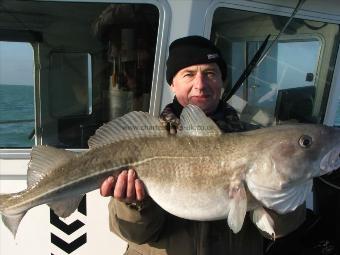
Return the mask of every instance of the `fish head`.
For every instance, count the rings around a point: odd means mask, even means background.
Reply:
[[[255,161],[247,176],[252,182],[267,188],[275,190],[281,190],[297,183],[302,183],[315,177],[323,175],[332,172],[340,167],[340,129],[321,125],[309,124],[298,124],[294,125],[286,125],[270,128],[259,132],[257,147],[260,153],[255,157]]]

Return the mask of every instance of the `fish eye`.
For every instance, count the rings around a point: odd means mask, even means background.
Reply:
[[[307,135],[304,135],[300,137],[299,141],[299,145],[303,148],[309,148],[312,144],[313,140],[312,142],[312,137],[311,137]]]

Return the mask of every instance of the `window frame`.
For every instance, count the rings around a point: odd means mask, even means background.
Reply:
[[[267,3],[252,2],[244,0],[213,0],[207,9],[204,29],[203,33],[205,37],[210,38],[214,13],[219,8],[227,8],[248,11],[265,14],[290,17],[295,8],[287,7],[280,5],[267,4]],[[323,97],[325,97],[325,93],[328,93],[322,124],[333,126],[335,122],[336,115],[339,102],[338,98],[340,98],[340,57],[339,42],[338,49],[332,77],[328,91],[324,91]],[[296,14],[295,18],[324,22],[340,25],[340,16],[320,12],[310,11],[302,9]],[[321,54],[323,54],[323,48],[322,50]]]
[[[114,0],[106,1],[108,0],[97,1],[93,0],[85,2],[92,3],[108,3],[113,4],[117,3],[122,4],[122,3],[131,4],[149,4],[154,6],[157,8],[159,16],[158,21],[157,35],[155,49],[154,66],[152,75],[152,79],[150,95],[150,100],[149,113],[155,116],[158,116],[161,104],[163,87],[165,78],[165,63],[166,61],[169,33],[170,35],[171,10],[169,3],[165,0]],[[34,90],[35,98],[35,126],[36,130],[35,145],[39,145],[43,144],[41,133],[42,132],[41,127],[42,122],[40,108],[41,110],[41,104],[45,103],[41,99],[41,81],[38,68],[35,72]],[[31,148],[0,148],[0,159],[29,159],[30,157]],[[24,32],[18,30],[18,33],[12,41],[30,41],[33,48],[34,57],[39,57],[40,45],[39,43],[42,39],[41,34],[36,34],[32,38],[32,34]],[[37,0],[37,2],[61,2],[84,3],[84,0]],[[87,149],[72,149],[72,151],[83,151]],[[12,35],[13,30],[7,30],[10,32],[9,37]],[[36,63],[40,68],[40,63]]]

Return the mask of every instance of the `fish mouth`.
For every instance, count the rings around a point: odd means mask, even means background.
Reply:
[[[320,170],[321,170],[320,174],[323,175],[340,168],[340,145],[339,145],[333,149],[326,154],[322,159],[320,163]]]

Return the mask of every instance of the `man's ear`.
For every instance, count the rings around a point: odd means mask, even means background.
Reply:
[[[175,91],[173,83],[171,83],[170,88],[170,89],[174,94],[175,92]]]

